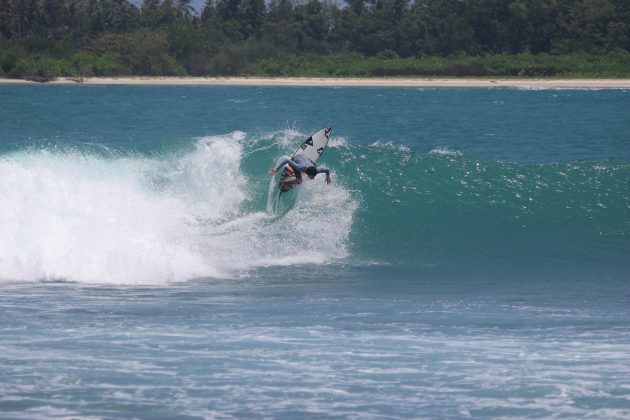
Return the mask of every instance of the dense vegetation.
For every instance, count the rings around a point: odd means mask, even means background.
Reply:
[[[146,0],[133,3],[123,0],[0,0],[0,77],[49,79],[57,76],[178,75],[209,76],[227,75],[304,76],[372,76],[423,75],[462,76],[551,76],[630,77],[630,0],[350,0],[339,6],[329,1],[263,0],[208,0],[203,11],[194,11],[189,0]]]

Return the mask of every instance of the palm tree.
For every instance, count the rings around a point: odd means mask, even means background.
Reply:
[[[196,9],[190,4],[192,0],[179,0],[177,5],[176,8],[179,16],[180,16],[187,20],[191,20],[194,14],[196,13]]]

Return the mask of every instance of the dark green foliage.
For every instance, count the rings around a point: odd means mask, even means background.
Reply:
[[[357,54],[350,54],[329,56],[307,55],[293,55],[260,61],[252,75],[277,76],[348,77],[438,76],[449,77],[606,77],[615,78],[630,76],[630,53],[623,50],[602,55],[595,55],[584,53],[562,55],[521,53],[521,54],[502,54],[479,56],[453,56],[449,57],[429,56],[421,58],[391,58],[367,57]]]
[[[347,6],[340,7],[328,0],[209,0],[202,11],[194,11],[189,0],[144,0],[137,6],[126,0],[0,0],[0,76],[46,80],[59,76],[174,75],[215,76],[236,75],[295,76],[463,76],[488,77],[503,76],[526,77],[630,77],[630,0],[347,0]]]

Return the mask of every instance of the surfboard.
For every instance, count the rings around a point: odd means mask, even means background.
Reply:
[[[325,127],[313,134],[305,140],[291,156],[292,158],[300,154],[304,155],[313,162],[316,163],[323,153],[331,136],[332,131],[332,127]],[[290,182],[295,180],[295,176],[289,170],[286,165],[280,176],[279,188],[282,193],[290,190],[296,184],[291,184]]]

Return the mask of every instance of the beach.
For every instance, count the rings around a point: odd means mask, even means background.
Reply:
[[[128,85],[210,85],[233,86],[309,86],[332,87],[506,87],[529,88],[584,88],[588,89],[611,88],[615,89],[630,88],[630,79],[562,79],[486,78],[333,78],[299,77],[274,78],[258,77],[89,77],[85,78],[63,77],[45,83],[50,84]],[[0,84],[38,84],[40,83],[19,79],[0,79]]]

